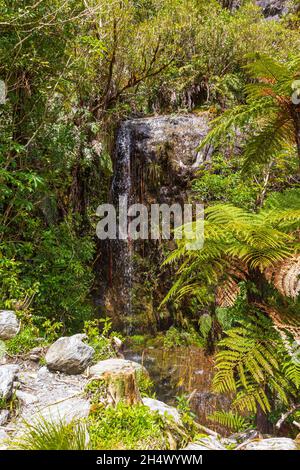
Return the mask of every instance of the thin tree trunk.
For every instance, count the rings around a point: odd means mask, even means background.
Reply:
[[[300,105],[292,105],[292,116],[294,124],[295,132],[295,137],[297,148],[298,155],[299,161],[299,172],[300,170]]]
[[[272,424],[268,421],[267,414],[264,413],[259,404],[258,404],[256,416],[256,427],[259,432],[263,434],[271,434],[272,432]]]

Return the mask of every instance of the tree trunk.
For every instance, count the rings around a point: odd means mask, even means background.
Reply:
[[[207,338],[205,350],[205,354],[209,356],[213,355],[215,352],[216,347],[217,343],[221,336],[222,330],[216,314],[216,305],[214,304],[211,309],[212,325],[212,326]]]
[[[295,133],[295,137],[297,148],[298,155],[299,161],[299,172],[300,170],[300,104],[296,105],[292,105],[292,111],[291,111],[294,124]]]
[[[130,370],[125,370],[118,373],[107,373],[104,378],[110,395],[113,401],[114,405],[118,404],[120,402],[124,402],[129,405],[133,405],[142,402],[136,379],[136,373],[134,369]]]
[[[267,414],[263,412],[263,411],[258,403],[258,406],[256,416],[256,427],[259,432],[263,434],[272,434],[273,430],[273,426],[268,420]]]

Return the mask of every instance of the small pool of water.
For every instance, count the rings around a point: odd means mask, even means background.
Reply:
[[[125,353],[126,358],[140,363],[144,365],[148,371],[155,385],[157,399],[161,400],[170,405],[176,405],[176,396],[193,394],[190,402],[191,408],[196,415],[198,421],[203,424],[216,429],[208,419],[207,421],[207,416],[217,410],[225,409],[229,409],[230,405],[230,401],[229,397],[214,394],[211,390],[212,379],[214,372],[214,361],[212,357],[206,356],[202,348],[194,347],[180,347],[169,350],[159,347],[151,348],[136,347],[133,349],[128,349]]]

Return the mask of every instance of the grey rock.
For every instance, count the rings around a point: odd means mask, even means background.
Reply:
[[[2,426],[6,424],[9,420],[10,416],[10,412],[7,410],[0,410],[0,426]]]
[[[20,368],[16,365],[4,365],[0,366],[0,398],[7,400],[11,398],[13,391],[13,387],[16,376],[19,369]]]
[[[295,441],[289,438],[267,438],[269,439],[264,439],[251,442],[245,445],[246,446],[241,449],[246,450],[299,450]]]
[[[285,14],[288,13],[289,9],[289,5],[290,1],[288,0],[257,0],[256,2],[258,6],[262,8],[263,13],[266,18],[271,18],[276,19]]]
[[[31,423],[37,422],[42,419],[53,422],[63,422],[67,424],[73,421],[80,420],[88,417],[90,410],[90,402],[84,398],[78,397],[71,397],[58,403],[53,403],[46,407],[39,409],[30,419]]]
[[[24,421],[33,426],[46,421],[53,424],[58,424],[62,423],[67,424],[74,422],[79,424],[83,420],[87,418],[90,412],[90,402],[82,397],[75,397],[73,396],[56,403],[51,403],[47,406],[43,407],[36,407],[34,414],[26,412],[22,415],[18,423],[19,425],[14,437],[16,440],[25,435],[27,431],[27,427]],[[86,428],[85,430],[85,444],[88,445],[89,439],[89,435]]]
[[[148,407],[151,411],[157,411],[160,415],[164,416],[167,415],[173,418],[174,420],[177,424],[181,424],[181,420],[180,415],[176,408],[170,406],[158,400],[146,397],[144,398],[143,399],[143,404]]]
[[[196,442],[190,444],[183,450],[227,450],[225,446],[223,444],[221,440],[216,437],[212,436],[208,436],[210,437],[203,438]]]
[[[5,431],[0,429],[0,450],[6,450],[8,449],[8,445],[7,442],[9,438],[9,436]]]
[[[123,359],[113,358],[111,359],[103,360],[88,368],[86,372],[89,377],[102,378],[106,373],[118,374],[124,372],[129,371],[133,369],[138,372],[147,373],[146,369],[140,364],[136,362]]]
[[[232,439],[236,441],[238,443],[242,443],[249,440],[253,439],[262,438],[262,435],[256,430],[252,429],[250,430],[238,433],[232,434],[230,437],[230,439]]]
[[[16,396],[21,403],[25,406],[35,403],[38,401],[37,397],[29,393],[25,392],[21,390],[17,390],[16,392]]]
[[[53,373],[50,372],[46,366],[42,366],[38,371],[36,377],[37,379],[42,381],[46,379],[46,380],[53,376]]]
[[[91,362],[94,354],[94,349],[83,342],[86,337],[83,333],[69,337],[63,337],[57,340],[49,349],[45,357],[47,365],[50,370],[63,372],[67,374],[81,374]]]
[[[16,393],[20,398],[21,409],[16,421],[17,427],[21,426],[24,421],[32,423],[32,417],[51,406],[50,413],[54,408],[54,415],[56,407],[55,404],[59,405],[75,398],[82,398],[87,379],[80,374],[74,375],[65,374],[61,373],[51,372],[44,366],[37,371],[29,365],[30,369],[22,368],[18,376],[20,382],[20,386]]]
[[[175,170],[177,169],[179,174],[185,170],[192,169],[196,170],[199,165],[209,157],[210,149],[206,149],[201,152],[198,151],[199,144],[208,133],[210,119],[208,114],[203,113],[200,117],[191,114],[172,116],[159,116],[146,118],[134,119],[126,122],[126,125],[134,137],[132,141],[133,146],[132,153],[143,161],[150,163],[154,161],[161,164],[162,150],[166,149]]]
[[[28,354],[28,358],[32,361],[35,362],[39,362],[44,353],[44,348],[42,347],[35,347],[37,348],[33,348]]]
[[[12,338],[18,334],[20,327],[20,323],[14,311],[8,310],[0,310],[0,339],[4,340],[8,340]]]

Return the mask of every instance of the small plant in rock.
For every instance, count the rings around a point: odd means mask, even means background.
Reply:
[[[142,397],[148,397],[155,398],[156,395],[154,389],[154,383],[148,374],[144,373],[144,371],[137,371],[137,382],[138,388]]]
[[[195,422],[196,415],[195,414],[192,410],[190,404],[190,400],[188,396],[184,394],[183,395],[177,396],[176,399],[177,405],[177,409],[180,413],[182,422],[188,431],[188,433],[192,439],[195,437],[197,433],[197,428]]]
[[[57,422],[49,421],[41,417],[35,424],[25,422],[25,426],[24,435],[12,443],[10,447],[13,449],[22,450],[87,450],[87,432],[85,423],[80,423],[73,421],[69,423],[65,423],[62,419]]]
[[[58,338],[63,326],[61,322],[52,321],[48,319],[43,322],[41,318],[34,316],[27,312],[18,313],[21,323],[21,330],[16,336],[5,343],[7,353],[11,355],[25,354],[36,346],[45,346],[53,342]]]
[[[86,321],[84,324],[84,331],[88,338],[89,345],[93,347],[95,351],[94,360],[95,361],[103,360],[111,358],[116,357],[116,352],[113,346],[113,342],[112,341],[113,337],[117,335],[116,333],[111,331],[112,324],[110,319],[107,318],[103,319],[98,319]]]
[[[9,355],[14,355],[23,354],[29,351],[38,345],[37,339],[39,336],[39,330],[36,326],[32,324],[28,324],[22,328],[20,332],[13,338],[7,341],[6,342],[6,350]]]
[[[136,346],[141,346],[146,344],[147,342],[147,337],[145,335],[137,334],[135,335],[131,335],[129,339],[131,345],[132,344]]]
[[[103,407],[104,402],[106,401],[107,391],[107,386],[104,380],[98,379],[94,379],[87,383],[85,387],[85,392],[88,399],[90,400],[91,404],[91,408],[92,412],[96,412],[99,408]]]
[[[48,343],[52,343],[57,340],[60,335],[61,332],[63,327],[63,323],[61,322],[56,321],[52,321],[48,319],[42,324],[42,328],[44,333],[43,335]]]
[[[17,409],[18,405],[18,400],[15,394],[15,392],[9,399],[2,397],[0,397],[0,410],[10,410],[8,411],[13,412]]]

